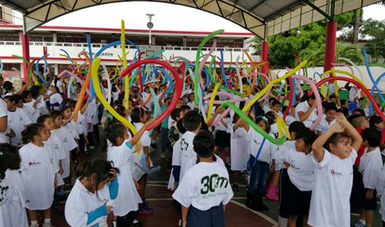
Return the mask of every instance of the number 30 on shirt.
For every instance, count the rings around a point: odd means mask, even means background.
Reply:
[[[220,177],[218,174],[214,174],[210,176],[204,176],[201,180],[201,186],[202,184],[201,193],[203,195],[209,193],[209,192],[214,193],[217,188],[226,188],[228,185],[228,179],[224,177]]]

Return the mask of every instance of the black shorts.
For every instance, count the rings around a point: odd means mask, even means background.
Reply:
[[[302,191],[297,188],[291,181],[288,174],[285,168],[281,173],[281,185],[280,192],[281,190],[280,211],[280,216],[284,218],[288,218],[289,216],[308,215],[310,206],[311,195],[311,191]]]
[[[230,147],[230,133],[228,133],[224,131],[217,130],[215,134],[215,146],[219,147],[224,148]]]
[[[205,227],[209,226],[212,227],[225,227],[224,209],[222,203],[219,205],[211,208],[205,211],[203,211],[199,210],[192,206],[189,207],[187,221],[187,227]]]
[[[354,212],[360,212],[360,211],[363,207],[365,200],[365,191],[363,182],[363,178],[362,174],[358,171],[358,169],[354,164],[353,169],[353,184],[350,199],[351,211]]]
[[[370,189],[365,189],[365,196],[362,208],[365,210],[377,210],[377,206],[376,191],[374,190],[373,194],[373,198],[371,199],[367,199],[366,196],[366,192]]]

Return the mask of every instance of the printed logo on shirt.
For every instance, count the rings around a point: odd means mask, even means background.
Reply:
[[[229,182],[229,181],[226,177],[222,177],[217,174],[213,174],[210,176],[204,176],[201,180],[201,191],[200,191],[202,195],[205,195],[209,193],[215,193],[216,189],[221,188],[225,188],[228,186]]]
[[[340,172],[338,172],[333,169],[331,171],[332,176],[333,175],[342,175],[342,173]]]
[[[27,164],[31,166],[35,165],[39,165],[42,163],[40,162],[30,162]]]
[[[21,116],[19,116],[19,121],[22,122],[23,121],[23,117]]]
[[[187,151],[188,147],[189,147],[189,145],[185,140],[183,137],[181,140],[181,150],[183,151]]]
[[[1,186],[0,184],[0,206],[4,204],[5,202],[5,200],[6,194],[9,188],[9,186]]]

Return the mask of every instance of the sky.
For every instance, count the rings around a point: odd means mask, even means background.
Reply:
[[[161,30],[203,31],[211,31],[224,28],[226,32],[248,32],[248,31],[230,21],[209,13],[183,6],[152,2],[126,2],[124,3],[115,3],[92,7],[74,12],[50,21],[45,25],[66,26],[97,27],[120,28],[122,19],[125,19],[125,25],[127,29],[147,29],[148,17],[145,15],[151,13],[156,15],[153,17],[154,29]],[[364,8],[364,19],[372,18],[378,20],[385,20],[385,7],[380,5],[372,5]],[[23,22],[19,19],[16,19],[15,23],[20,24]],[[18,12],[15,16],[17,18],[23,18]]]

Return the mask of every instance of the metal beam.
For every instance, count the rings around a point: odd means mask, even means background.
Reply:
[[[268,0],[261,0],[261,1],[257,3],[249,9],[249,11],[253,11],[254,10],[266,2]]]
[[[327,19],[330,21],[334,20],[333,19],[332,17],[318,7],[308,0],[300,0],[303,2],[308,5],[321,14]]]
[[[27,10],[19,5],[18,5],[14,3],[12,3],[8,1],[0,1],[1,4],[2,2],[2,5],[9,5],[11,9],[12,8],[19,10],[24,14],[27,13]]]
[[[296,1],[291,4],[290,4],[275,12],[265,17],[264,19],[266,22],[270,21],[279,16],[283,16],[284,14],[284,12],[291,11],[297,6],[299,5],[303,5],[304,3],[301,1]]]

